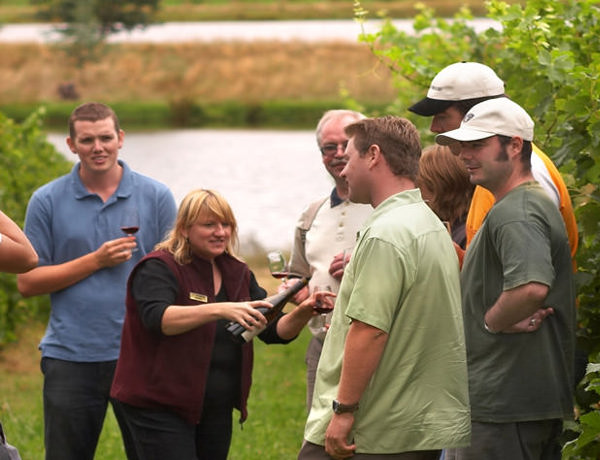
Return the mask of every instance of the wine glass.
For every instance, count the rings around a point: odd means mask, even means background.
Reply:
[[[289,274],[288,269],[285,258],[281,251],[272,251],[267,254],[268,264],[269,269],[272,276],[278,279],[285,279]]]
[[[320,313],[321,325],[321,332],[326,332],[328,328],[327,321],[327,315],[331,312],[333,308],[329,297],[324,301],[318,300],[313,308],[316,312]],[[313,293],[320,292],[332,292],[331,286],[327,285],[322,286],[314,286]]]
[[[121,216],[120,229],[126,234],[130,236],[134,235],[139,229],[139,214],[136,208],[126,208],[123,212]],[[132,253],[139,249],[136,247],[132,249]]]

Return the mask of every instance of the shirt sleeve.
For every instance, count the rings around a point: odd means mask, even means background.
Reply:
[[[250,285],[249,287],[251,300],[260,300],[264,299],[267,295],[266,290],[261,287],[258,283],[253,272],[250,270]]]
[[[495,246],[499,249],[504,277],[503,290],[509,290],[533,282],[541,283],[551,287],[555,276],[552,261],[549,236],[543,229],[543,223],[532,220],[507,222],[500,226],[495,236],[497,240]]]
[[[177,281],[174,275],[164,262],[157,259],[150,259],[143,262],[141,266],[137,268],[131,284],[132,294],[136,301],[139,315],[143,324],[146,328],[154,333],[161,334],[163,329],[161,327],[163,314],[167,307],[174,304],[177,297]]]
[[[45,265],[50,265],[54,263],[53,256],[53,249],[51,229],[52,229],[51,221],[48,210],[44,203],[39,197],[37,193],[34,193],[28,204],[25,221],[24,232],[38,254],[40,266]]]

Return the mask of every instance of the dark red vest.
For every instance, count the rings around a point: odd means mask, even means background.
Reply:
[[[216,330],[216,322],[211,322],[183,334],[168,336],[151,332],[142,324],[136,303],[131,294],[131,282],[139,264],[129,277],[127,293],[127,307],[121,342],[121,350],[110,395],[118,400],[136,407],[165,409],[175,412],[191,423],[198,423],[202,410],[206,382]],[[167,251],[154,251],[142,259],[157,258],[165,262],[178,280],[179,290],[175,305],[195,305],[214,302],[212,267],[208,261],[196,258],[189,264],[179,265]],[[222,274],[223,282],[229,301],[244,301],[250,299],[249,292],[250,272],[246,264],[224,253],[215,260]],[[252,343],[242,345],[241,394],[236,407],[241,413],[241,422],[247,418],[247,401],[251,384],[253,357]],[[207,297],[207,302],[196,300],[203,295]]]

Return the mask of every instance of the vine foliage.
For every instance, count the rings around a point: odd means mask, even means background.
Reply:
[[[42,124],[43,109],[39,109],[28,117],[22,124],[16,123],[0,112],[0,184],[0,205],[3,211],[22,228],[28,201],[34,190],[45,183],[69,171],[70,164],[47,140],[41,128]],[[0,273],[0,346],[16,338],[16,330],[19,325],[31,319],[46,320],[49,309],[48,296],[42,296],[23,299],[16,287],[16,275],[12,274]]]

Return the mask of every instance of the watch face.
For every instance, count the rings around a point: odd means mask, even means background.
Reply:
[[[333,403],[333,409],[334,413],[339,414],[340,412],[339,402],[336,400],[334,400]]]

